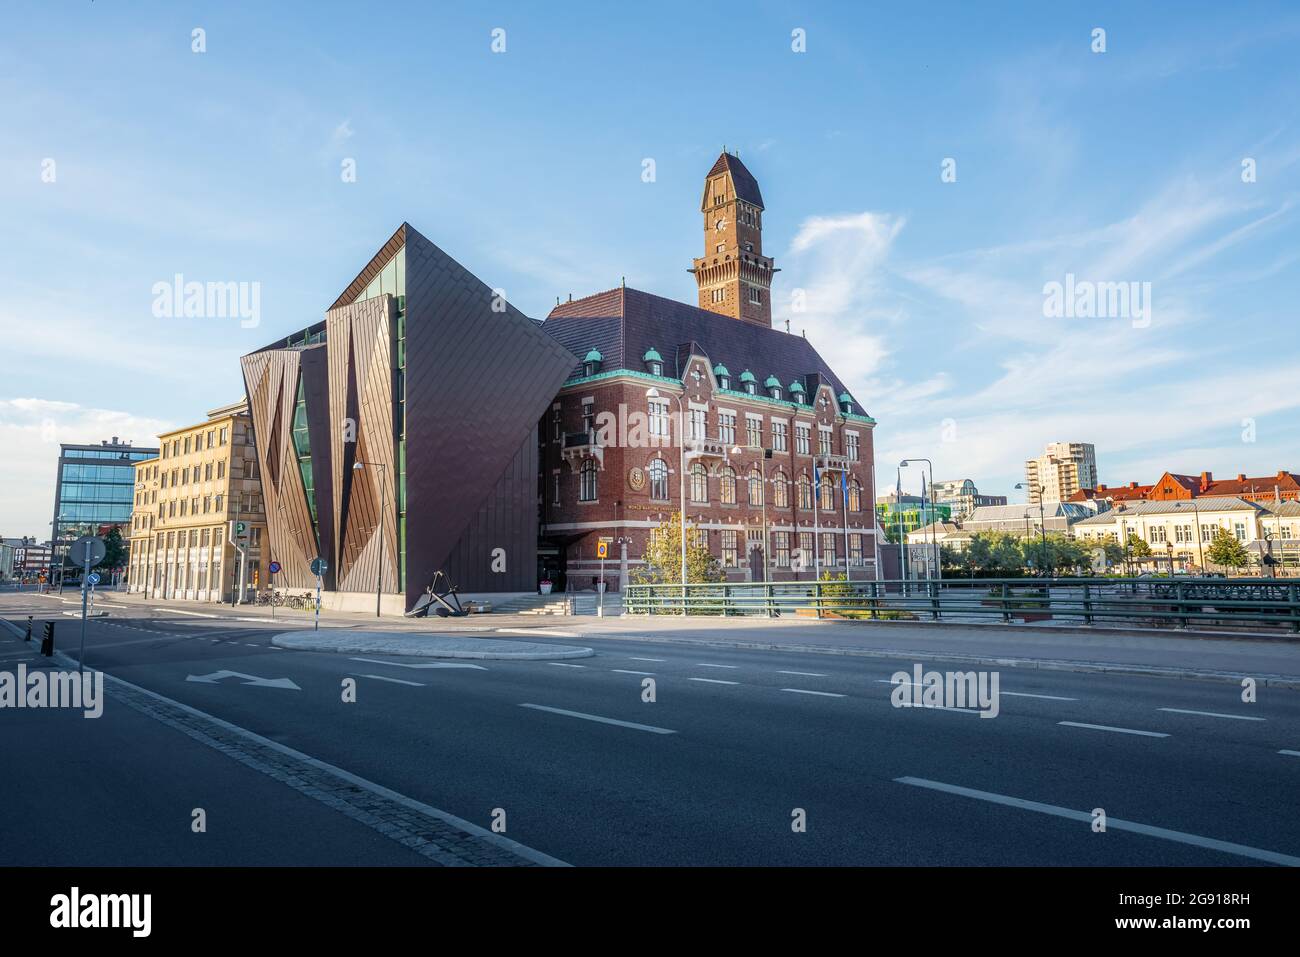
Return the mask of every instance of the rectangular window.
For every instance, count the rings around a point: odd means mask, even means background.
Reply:
[[[217,471],[216,476],[218,480],[223,479],[225,475],[225,462],[220,460],[217,464]]]
[[[648,402],[649,430],[651,436],[665,438],[670,436],[669,422],[668,401],[653,399]]]
[[[801,561],[805,566],[809,566],[813,564],[815,552],[815,547],[814,534],[811,532],[799,532],[799,548],[801,553],[800,557]]]
[[[855,462],[859,461],[859,435],[856,433],[846,433],[844,437],[846,454],[849,460]]]
[[[707,410],[703,409],[691,408],[689,413],[690,417],[690,438],[697,439],[703,440],[706,436],[706,420]]]
[[[722,553],[722,562],[725,567],[737,567],[739,563],[738,531],[730,529],[725,529],[721,531]]]
[[[796,424],[795,428],[796,444],[796,452],[801,455],[811,455],[811,429],[809,425],[803,424]]]
[[[756,287],[750,286],[748,289],[748,299],[751,304],[762,304],[762,291]]]
[[[762,433],[763,421],[761,416],[746,416],[747,436],[747,445],[757,448],[762,447]]]
[[[1246,526],[1242,523],[1234,523],[1234,532],[1235,536],[1239,541],[1244,542],[1247,540],[1246,533]]]
[[[584,402],[582,408],[582,432],[590,434],[594,429],[594,404],[591,402]]]
[[[719,413],[719,419],[720,441],[729,446],[734,445],[736,438],[736,417],[734,413]]]
[[[219,445],[223,447],[227,445],[228,441],[229,430],[226,426],[220,429],[219,438]]]
[[[832,432],[830,428],[824,427],[819,427],[819,454],[825,456],[832,455]]]
[[[849,564],[859,566],[864,564],[863,560],[862,541],[863,536],[859,533],[851,533],[849,536]]]
[[[185,436],[183,446],[184,454],[189,454],[191,450],[191,437]]]
[[[772,450],[784,452],[788,450],[788,423],[773,420],[772,425]]]
[[[834,533],[822,532],[822,556],[821,560],[823,565],[832,567],[836,565],[837,561],[836,537]]]
[[[782,531],[773,532],[773,544],[776,567],[786,568],[790,567],[790,533]]]

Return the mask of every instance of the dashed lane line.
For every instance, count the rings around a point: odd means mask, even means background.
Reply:
[[[1141,835],[1200,847],[1248,858],[1286,866],[1300,866],[1300,857],[1140,823],[1107,816],[1107,829],[1132,832]],[[898,777],[895,782],[1063,818],[1080,822],[1093,822],[1093,812],[1067,808],[915,777]]]
[[[580,712],[530,703],[521,703],[520,707],[566,716],[599,723],[664,735],[677,733],[675,730]]]
[[[724,685],[738,685],[740,682],[733,681],[695,677],[687,679],[694,682]]]
[[[610,669],[614,673],[644,676],[654,675],[654,673],[650,672],[639,671],[623,669]]]
[[[807,689],[785,688],[779,689],[784,692],[808,695],[841,698],[848,697],[842,694]]]
[[[824,677],[828,677],[828,675],[823,673],[816,673],[797,671],[792,671],[780,670],[775,673],[794,676]]]
[[[426,687],[423,683],[384,676],[369,674],[361,674],[358,676],[386,682],[418,687]]]
[[[1127,734],[1161,738],[1170,737],[1165,733],[1155,732],[1117,727],[1067,721],[1058,721],[1058,725]]]
[[[1258,721],[1266,721],[1267,719],[1263,717],[1240,715],[1174,708],[1163,707],[1156,710],[1166,712],[1202,716],[1214,717],[1237,720]]]

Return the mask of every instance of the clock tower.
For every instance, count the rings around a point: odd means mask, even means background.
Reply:
[[[723,151],[707,175],[701,205],[704,223],[704,255],[695,259],[691,270],[697,281],[701,308],[767,328],[771,328],[770,286],[775,269],[772,259],[763,255],[761,235],[764,206],[757,182],[737,156]]]

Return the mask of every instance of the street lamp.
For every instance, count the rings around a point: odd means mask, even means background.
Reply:
[[[376,617],[381,617],[383,557],[383,528],[386,506],[386,486],[384,481],[386,472],[386,465],[382,463],[371,463],[358,460],[354,462],[353,471],[361,471],[367,464],[380,470],[379,482],[381,491],[381,502],[378,517],[378,535],[379,539],[378,554],[376,597]]]
[[[1045,486],[1034,486],[1034,492],[1038,499],[1040,514],[1040,526],[1042,546],[1042,573],[1050,578],[1048,566],[1048,554],[1046,536],[1045,515],[1043,497]],[[1028,490],[1029,486],[1024,483],[1017,483],[1014,488]]]
[[[679,412],[678,427],[680,503],[681,574],[682,596],[682,615],[686,615],[687,560],[686,537],[686,476],[685,467],[686,463],[683,427],[685,417],[681,397],[673,393],[671,397],[676,400]],[[657,399],[662,395],[657,388],[652,387],[645,392],[648,399]]]
[[[937,513],[932,499],[931,502],[931,537],[932,551],[935,561],[936,576],[941,580],[942,576],[941,560],[938,551],[938,544],[933,520]],[[924,462],[929,468],[929,483],[931,491],[933,491],[933,464],[928,458],[906,458],[900,462],[899,467],[905,467],[914,462]],[[922,518],[924,518],[924,508],[926,500],[925,485],[925,474],[923,470],[922,505]]]

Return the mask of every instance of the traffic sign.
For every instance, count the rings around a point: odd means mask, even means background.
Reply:
[[[100,576],[96,573],[92,572],[87,577],[87,581],[89,585],[94,586],[98,585],[101,580]]]
[[[278,574],[281,570],[281,564],[277,561],[271,561],[269,564],[269,570],[270,574]]]
[[[597,557],[600,559],[606,559],[608,555],[608,543],[604,541],[599,541],[597,544]]]
[[[327,562],[322,557],[315,557],[310,564],[310,569],[313,574],[317,576],[322,576],[328,568]]]
[[[68,556],[75,564],[83,566],[94,566],[99,564],[106,555],[106,547],[104,541],[97,536],[83,535],[76,540],[70,548]]]

